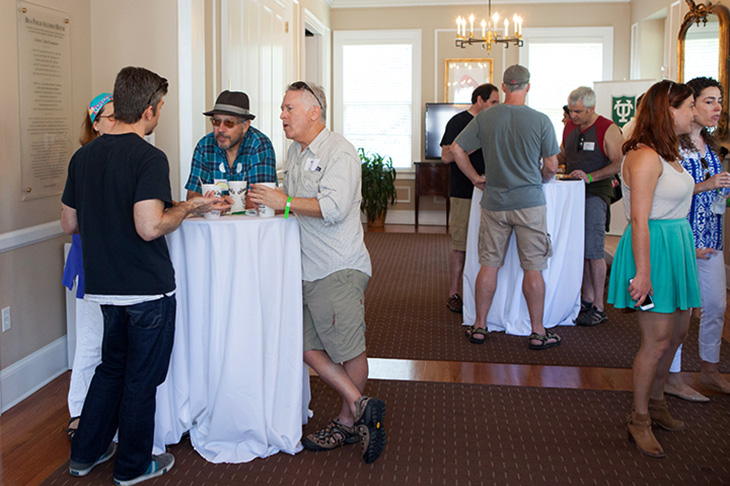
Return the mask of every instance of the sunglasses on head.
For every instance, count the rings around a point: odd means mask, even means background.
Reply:
[[[323,109],[323,105],[319,98],[312,88],[304,81],[298,81],[291,84],[291,88],[297,90],[301,90],[303,89],[311,93],[319,105],[321,109]]]
[[[231,129],[235,127],[235,125],[239,124],[243,122],[244,121],[240,119],[236,120],[223,120],[211,117],[210,120],[212,124],[214,127],[218,127],[222,124],[227,128]]]

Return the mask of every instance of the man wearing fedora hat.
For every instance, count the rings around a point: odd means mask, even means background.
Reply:
[[[270,139],[260,131],[250,125],[255,116],[249,112],[249,99],[246,93],[226,90],[219,95],[213,109],[202,114],[209,116],[214,129],[198,142],[193,155],[190,173],[186,186],[188,199],[201,195],[203,183],[212,183],[216,180],[237,181],[246,181],[250,184],[269,182],[276,182],[276,163],[274,150]]]

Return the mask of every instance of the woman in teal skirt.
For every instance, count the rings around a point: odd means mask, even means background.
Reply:
[[[634,441],[641,452],[652,457],[664,457],[664,452],[651,430],[652,422],[668,430],[682,430],[686,424],[670,415],[663,392],[670,364],[677,348],[687,334],[691,309],[701,305],[693,237],[687,218],[695,181],[680,165],[679,135],[690,133],[694,101],[691,90],[685,85],[666,80],[654,85],[646,92],[638,113],[634,131],[623,147],[625,156],[621,171],[622,177],[624,209],[630,222],[619,243],[612,266],[608,299],[616,308],[643,307],[638,316],[641,333],[641,345],[633,364],[633,409],[627,420],[629,439]],[[649,300],[653,300],[654,307],[649,309]]]

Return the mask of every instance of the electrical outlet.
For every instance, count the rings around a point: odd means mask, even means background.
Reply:
[[[6,307],[2,309],[2,331],[4,332],[10,330],[11,326],[10,315],[10,307]]]

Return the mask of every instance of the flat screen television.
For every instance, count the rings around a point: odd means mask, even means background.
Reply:
[[[469,108],[471,104],[443,103],[426,103],[425,116],[425,159],[439,159],[441,155],[441,149],[440,142],[443,136],[446,125],[451,118],[456,114]]]

